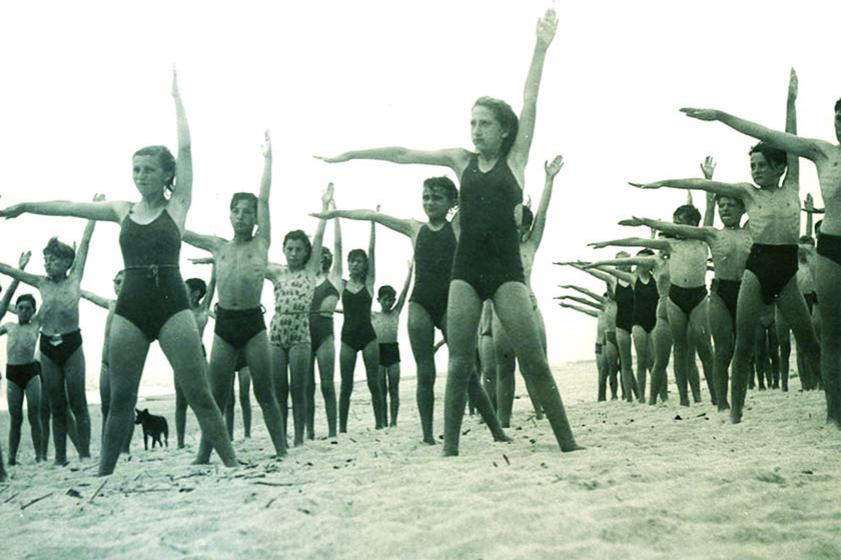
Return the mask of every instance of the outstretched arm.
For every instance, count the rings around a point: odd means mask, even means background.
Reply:
[[[530,239],[534,245],[536,250],[540,245],[546,224],[548,208],[551,200],[555,177],[562,167],[564,162],[562,156],[558,154],[551,162],[546,161],[544,165],[546,178],[544,188],[538,208],[534,218],[534,224]]]
[[[602,303],[595,302],[591,300],[582,297],[566,295],[562,295],[555,298],[562,301],[568,300],[576,302],[602,311],[604,307]]]
[[[92,292],[85,290],[81,290],[80,293],[81,298],[85,299],[94,304],[104,309],[108,310],[112,300],[98,295]]]
[[[132,204],[124,201],[102,202],[44,201],[46,202],[27,202],[16,204],[0,210],[0,217],[14,218],[24,213],[52,216],[64,216],[75,217],[92,220],[120,222],[130,209]]]
[[[632,274],[616,270],[610,270],[610,275],[607,269],[603,270],[605,271],[588,268],[591,264],[586,262],[568,263],[555,262],[556,265],[569,265],[594,277],[605,282],[611,287],[615,282],[616,278],[620,278],[624,281],[630,282],[633,278]]]
[[[199,234],[189,230],[185,230],[182,237],[182,241],[190,245],[215,254],[215,253],[224,241],[220,238],[215,236]]]
[[[406,279],[403,286],[398,298],[395,308],[398,314],[402,311],[411,282],[413,270],[414,262],[410,260],[408,264],[408,269]]]
[[[417,230],[413,225],[412,220],[402,219],[397,218],[371,210],[364,209],[356,210],[339,210],[335,209],[311,214],[314,217],[325,219],[337,218],[341,218],[364,221],[372,221],[380,224],[399,233],[403,234],[413,239]]]
[[[766,142],[776,148],[815,161],[825,157],[825,150],[832,149],[832,144],[819,140],[802,138],[793,134],[777,131],[758,124],[715,109],[684,108],[680,110],[690,117],[705,121],[718,121],[742,133]]]
[[[269,204],[272,175],[272,154],[270,133],[267,129],[264,134],[264,143],[262,149],[264,160],[264,165],[257,205],[257,235],[266,241],[268,247],[271,243],[271,225]]]
[[[788,90],[786,110],[786,125],[785,132],[792,135],[797,135],[796,100],[798,92],[798,78],[793,67],[790,72],[790,78]],[[793,188],[799,191],[799,157],[793,153],[787,151],[787,170],[783,186],[789,185]]]
[[[739,199],[746,203],[754,186],[748,183],[726,183],[704,179],[694,178],[688,178],[686,179],[671,179],[648,183],[628,182],[632,186],[644,189],[670,188],[696,190],[702,190],[712,193]]]
[[[20,282],[18,278],[14,278],[0,301],[0,319],[2,319],[8,311],[11,300]],[[31,256],[31,251],[28,251],[21,254],[19,258],[19,267],[22,271],[27,265]]]
[[[628,226],[646,226],[654,230],[661,231],[669,235],[678,236],[688,239],[696,239],[708,242],[717,234],[714,228],[701,227],[678,224],[646,218],[633,217],[633,218],[619,221],[619,225]],[[659,243],[664,241],[668,246],[668,241],[654,239]]]
[[[640,247],[649,248],[653,250],[661,250],[668,251],[672,248],[670,244],[667,240],[661,239],[652,239],[636,237],[632,237],[592,243],[587,244],[593,248],[604,248],[609,246],[628,247]]]
[[[321,258],[324,234],[326,227],[326,219],[319,220],[313,241],[312,252],[308,266],[309,270],[314,274],[318,274],[321,268]],[[334,189],[332,181],[327,186],[322,195],[322,211],[328,210],[333,201]]]
[[[587,296],[600,303],[604,303],[604,297],[588,289],[575,285],[559,285],[560,288],[571,289],[575,290]]]
[[[42,277],[38,276],[10,266],[4,263],[0,263],[0,273],[8,276],[20,282],[22,282],[38,288]]]
[[[596,268],[616,277],[626,281],[632,280],[633,276],[629,273],[613,268],[615,266],[630,265],[634,266],[645,265],[650,265],[657,267],[660,262],[660,258],[653,256],[638,256],[631,257],[611,259],[599,261],[595,261],[585,266],[584,269]]]
[[[553,9],[549,9],[537,22],[535,47],[533,53],[524,88],[522,107],[517,135],[509,155],[515,169],[519,170],[521,175],[527,163],[535,125],[537,100],[542,76],[546,53],[554,37],[557,26],[557,18]]]
[[[205,294],[199,306],[209,311],[210,309],[216,286],[217,279],[216,272],[216,264],[214,259],[212,264],[211,273],[210,279],[207,285],[207,289]]]
[[[190,207],[192,199],[192,168],[191,137],[185,110],[179,90],[175,68],[173,68],[172,83],[172,95],[175,103],[178,146],[175,185],[170,202],[170,206],[174,202],[181,210],[179,214],[180,222],[180,229],[182,229],[186,219],[186,214]]]
[[[450,168],[459,176],[467,164],[470,154],[466,150],[458,148],[429,151],[415,150],[402,147],[384,147],[371,149],[349,151],[333,157],[314,156],[327,163],[339,163],[357,159],[369,159],[387,161],[400,164],[420,164],[444,166]]]
[[[586,309],[576,305],[562,302],[559,302],[559,306],[564,308],[571,309],[580,313],[588,315],[597,318],[599,313],[591,309]]]

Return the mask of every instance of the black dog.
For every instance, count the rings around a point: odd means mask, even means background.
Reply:
[[[156,441],[162,448],[165,443],[168,448],[168,424],[165,417],[150,414],[146,408],[142,411],[135,409],[136,415],[135,424],[142,424],[144,440],[144,448],[148,450],[148,437],[152,437],[152,447],[154,448]],[[161,433],[164,437],[164,443],[161,442]]]

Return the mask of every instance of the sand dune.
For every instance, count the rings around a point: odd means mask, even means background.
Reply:
[[[621,402],[595,403],[593,364],[579,363],[555,370],[579,441],[588,449],[567,455],[558,452],[547,424],[533,420],[524,397],[516,401],[511,444],[495,444],[476,417],[465,417],[460,458],[443,459],[440,448],[421,445],[411,379],[403,382],[400,426],[376,432],[363,384],[355,389],[348,435],[335,442],[319,439],[291,452],[282,462],[268,459],[270,443],[256,413],[252,440],[241,439],[238,425],[236,449],[247,465],[230,471],[217,464],[204,467],[190,466],[196,444],[196,422],[190,418],[188,448],[143,451],[140,432],[135,434],[133,455],[120,460],[116,474],[106,480],[95,477],[96,464],[74,462],[65,469],[33,464],[29,441],[23,442],[19,466],[10,468],[11,481],[0,487],[0,522],[4,528],[2,558],[561,558],[841,558],[841,507],[838,462],[841,434],[823,424],[824,404],[822,393],[751,392],[744,424],[733,426],[708,403],[680,409],[675,400],[655,407]],[[173,401],[155,400],[144,403],[151,411],[166,414],[173,426]],[[436,427],[443,425],[439,400]],[[324,433],[322,412],[318,411],[319,428]],[[5,440],[8,423],[4,415],[2,435]]]

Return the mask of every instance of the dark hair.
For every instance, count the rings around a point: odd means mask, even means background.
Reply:
[[[367,276],[368,270],[368,257],[365,251],[361,249],[353,249],[348,253],[347,258],[348,263],[353,259],[357,258],[361,258],[364,262],[365,266],[364,276]]]
[[[306,265],[309,261],[312,254],[312,245],[306,233],[301,230],[294,230],[287,233],[284,238],[282,246],[285,248],[287,241],[301,241],[304,245],[306,251],[306,255],[303,262]]]
[[[638,257],[640,255],[652,256],[656,255],[652,249],[648,248],[644,248],[637,252]]]
[[[56,237],[51,238],[46,246],[43,250],[43,255],[46,256],[51,255],[57,258],[68,260],[72,262],[75,258],[75,252],[74,248],[58,240],[59,239]]]
[[[531,209],[526,205],[522,205],[522,225],[525,229],[530,230],[534,220],[534,215]]]
[[[674,211],[673,216],[673,220],[679,216],[685,216],[687,220],[696,226],[700,223],[701,217],[700,211],[693,205],[687,204],[679,207]]]
[[[727,195],[723,195],[718,193],[714,195],[714,201],[718,204],[722,199],[726,199],[731,200],[737,203],[741,207],[744,212],[745,206],[744,202],[741,198]]]
[[[473,107],[480,106],[487,108],[493,112],[495,117],[502,129],[508,133],[502,142],[500,153],[501,156],[507,156],[515,142],[519,126],[519,119],[510,106],[505,101],[485,96],[476,100]]]
[[[190,292],[199,291],[199,299],[202,299],[206,295],[207,291],[207,286],[204,280],[197,278],[190,278],[185,281],[186,286]]]
[[[423,187],[439,191],[450,201],[450,209],[457,205],[459,196],[458,189],[450,178],[446,176],[441,176],[439,177],[431,177],[424,180]]]
[[[141,156],[149,156],[156,157],[163,171],[169,175],[169,179],[165,182],[165,189],[171,193],[175,188],[174,184],[176,171],[176,159],[167,147],[162,145],[154,145],[141,148],[134,153],[132,157]]]
[[[26,293],[28,294],[23,294],[19,296],[16,300],[16,306],[25,301],[30,302],[34,310],[38,309],[37,308],[36,301],[33,295]]]
[[[390,296],[392,297],[396,297],[396,290],[392,286],[388,285],[383,285],[378,290],[378,297],[379,299]]]
[[[322,273],[327,274],[332,266],[333,260],[333,256],[331,251],[326,247],[322,247],[321,252],[321,261]]]
[[[822,223],[822,219],[815,222],[814,226],[814,230],[818,235],[820,232],[820,231]]]
[[[813,246],[815,245],[815,241],[813,237],[808,235],[804,235],[799,238],[799,243],[808,244]]]
[[[230,210],[233,210],[239,201],[244,200],[252,202],[256,213],[257,208],[258,200],[257,196],[252,193],[246,192],[237,192],[232,195],[230,205]]]
[[[836,102],[834,107],[834,111],[837,112],[840,110],[841,110],[841,98],[839,98]]]
[[[774,167],[780,167],[785,168],[787,164],[787,154],[785,151],[775,148],[764,142],[759,142],[759,143],[750,148],[749,155],[756,153],[761,153],[769,164]]]

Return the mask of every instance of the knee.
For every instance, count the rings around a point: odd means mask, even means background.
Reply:
[[[9,411],[12,423],[16,425],[20,425],[23,419],[22,410],[20,409],[10,409]]]
[[[472,371],[473,365],[473,356],[467,356],[451,355],[449,359],[449,368],[448,375],[458,374],[457,375],[466,376]]]

